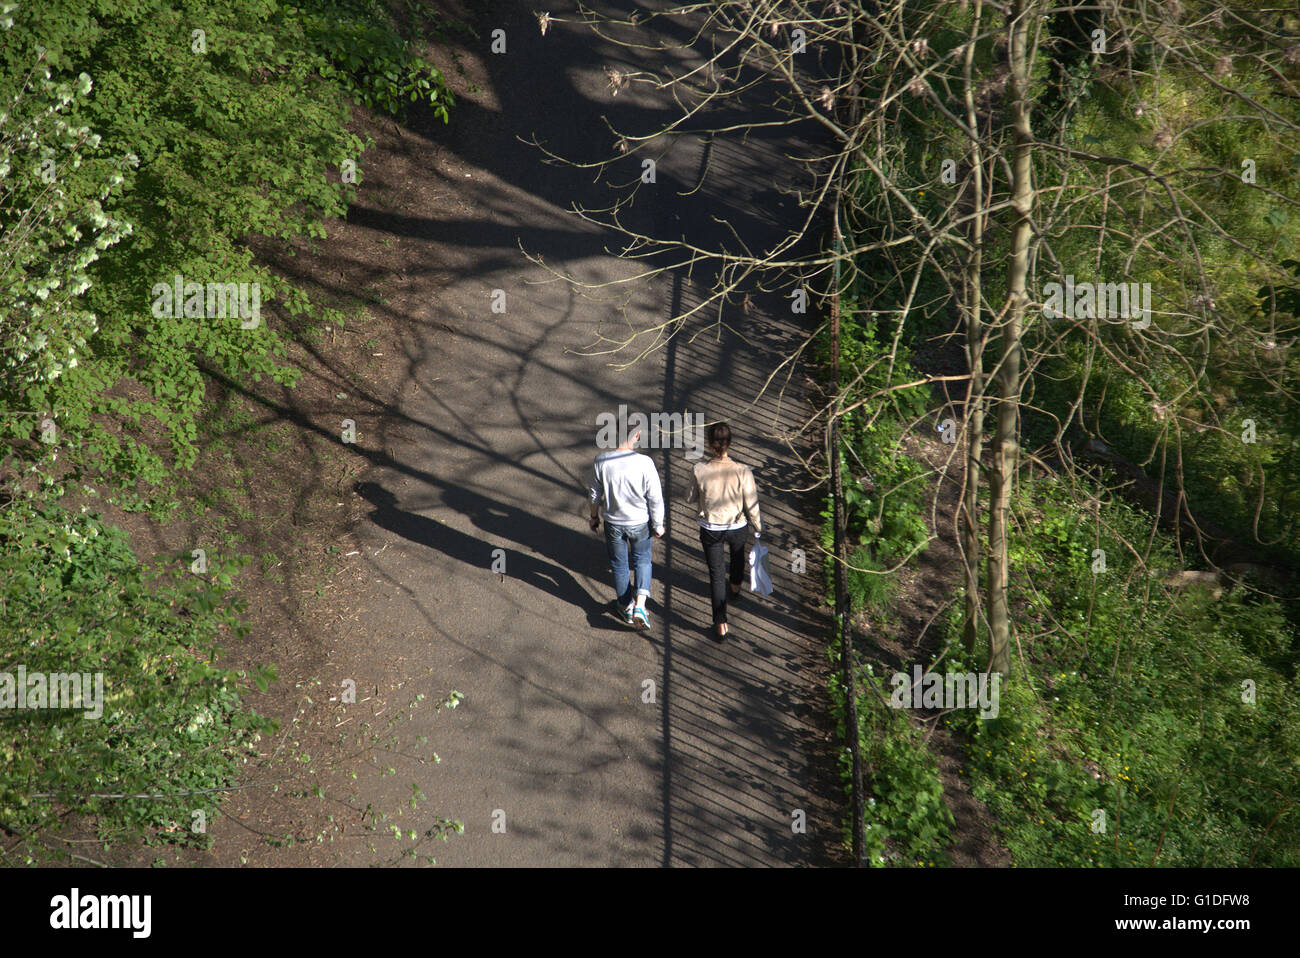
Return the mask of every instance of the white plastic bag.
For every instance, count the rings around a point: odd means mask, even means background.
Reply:
[[[774,591],[768,568],[768,547],[756,541],[749,555],[748,560],[750,571],[750,590],[761,595],[769,595]]]

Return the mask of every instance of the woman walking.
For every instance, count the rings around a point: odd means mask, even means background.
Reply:
[[[713,638],[723,641],[728,633],[727,601],[739,597],[741,581],[746,570],[745,549],[751,525],[756,540],[762,531],[755,481],[750,467],[732,460],[728,454],[732,436],[726,422],[712,425],[707,432],[707,446],[713,457],[694,466],[694,478],[687,501],[696,506],[701,542],[709,569],[712,602]]]

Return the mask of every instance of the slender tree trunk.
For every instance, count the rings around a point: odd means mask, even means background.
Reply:
[[[966,413],[967,446],[966,451],[965,488],[962,506],[962,544],[965,562],[965,613],[963,643],[967,651],[973,655],[976,650],[981,592],[979,584],[981,557],[981,547],[978,503],[984,426],[983,391],[982,324],[979,305],[981,293],[979,272],[982,264],[981,249],[977,246],[971,257],[966,285],[968,300],[967,331],[967,359],[971,380],[969,385]],[[979,193],[979,177],[977,173],[975,188]],[[978,235],[972,239],[978,244]]]
[[[1033,190],[1031,161],[1032,133],[1027,91],[1029,80],[1029,37],[1040,16],[1041,0],[1012,0],[1007,23],[1010,73],[1008,88],[1008,107],[1014,136],[1011,191],[1014,216],[1008,277],[1008,299],[1001,335],[994,466],[990,484],[990,510],[988,576],[988,592],[990,643],[990,671],[1010,674],[1010,643],[1007,593],[1008,583],[1008,527],[1011,493],[1017,465],[1021,333],[1027,301],[1026,287],[1032,229]]]
[[[971,253],[968,259],[963,287],[968,371],[970,375],[965,413],[967,442],[966,451],[965,490],[962,507],[962,544],[965,563],[965,608],[963,641],[967,652],[973,655],[976,651],[981,593],[980,586],[981,542],[978,515],[978,502],[984,423],[982,288],[981,281],[985,204],[983,154],[978,136],[978,120],[974,99],[973,62],[976,38],[981,26],[982,0],[976,0],[971,32],[964,59],[964,87],[967,124],[976,135],[970,145],[971,189],[970,220]]]

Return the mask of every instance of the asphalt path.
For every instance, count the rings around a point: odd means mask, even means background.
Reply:
[[[645,267],[617,256],[618,238],[574,216],[571,205],[606,206],[613,195],[591,172],[549,163],[530,140],[580,162],[607,157],[615,144],[601,117],[645,131],[674,115],[668,95],[634,86],[612,92],[605,70],[660,66],[665,56],[603,42],[558,6],[544,37],[528,4],[510,3],[477,17],[481,41],[467,46],[463,63],[479,90],[461,94],[449,125],[416,116],[405,133],[429,144],[429,176],[441,179],[443,200],[398,212],[366,206],[364,191],[348,222],[401,239],[408,265],[446,277],[405,343],[412,387],[378,437],[354,493],[366,590],[360,629],[338,639],[376,700],[457,689],[466,697],[457,710],[418,715],[403,736],[426,736],[442,761],[364,777],[357,785],[368,805],[399,805],[415,780],[433,813],[465,822],[464,833],[435,848],[439,864],[458,866],[741,866],[829,864],[836,860],[841,799],[826,711],[825,622],[817,548],[818,502],[791,489],[806,482],[783,435],[807,413],[799,366],[780,396],[774,388],[754,402],[769,374],[801,341],[812,319],[790,312],[787,298],[756,293],[748,306],[703,312],[635,365],[592,349],[600,334],[664,323],[704,297],[709,277],[678,271],[639,281],[612,301],[613,288],[585,294],[524,257],[525,250],[589,283],[609,283]],[[753,465],[760,487],[776,594],[742,599],[726,644],[710,640],[706,570],[685,494],[689,465],[684,449],[651,449],[670,501],[668,534],[655,545],[650,631],[632,631],[608,613],[613,591],[600,537],[586,528],[585,480],[596,449],[597,416],[618,413],[620,403],[647,413],[684,411],[733,423],[735,458]],[[784,156],[799,145],[780,131],[744,143],[692,133],[655,145],[656,183],[640,185],[626,222],[637,229],[710,243],[724,237],[715,217],[727,218],[747,242],[795,224],[798,211],[777,189],[803,175]],[[640,156],[630,156],[614,177],[632,184],[641,172]],[[490,54],[491,29],[506,30],[507,53]],[[494,289],[505,292],[505,312],[493,312]],[[806,556],[806,571],[791,570],[797,548]]]

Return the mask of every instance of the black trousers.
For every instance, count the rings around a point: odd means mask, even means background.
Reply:
[[[747,525],[738,529],[718,532],[700,528],[700,537],[710,576],[713,622],[715,626],[727,622],[728,578],[731,585],[740,585],[747,570],[746,547],[749,536],[749,530]],[[730,576],[727,567],[728,555],[730,559]]]

